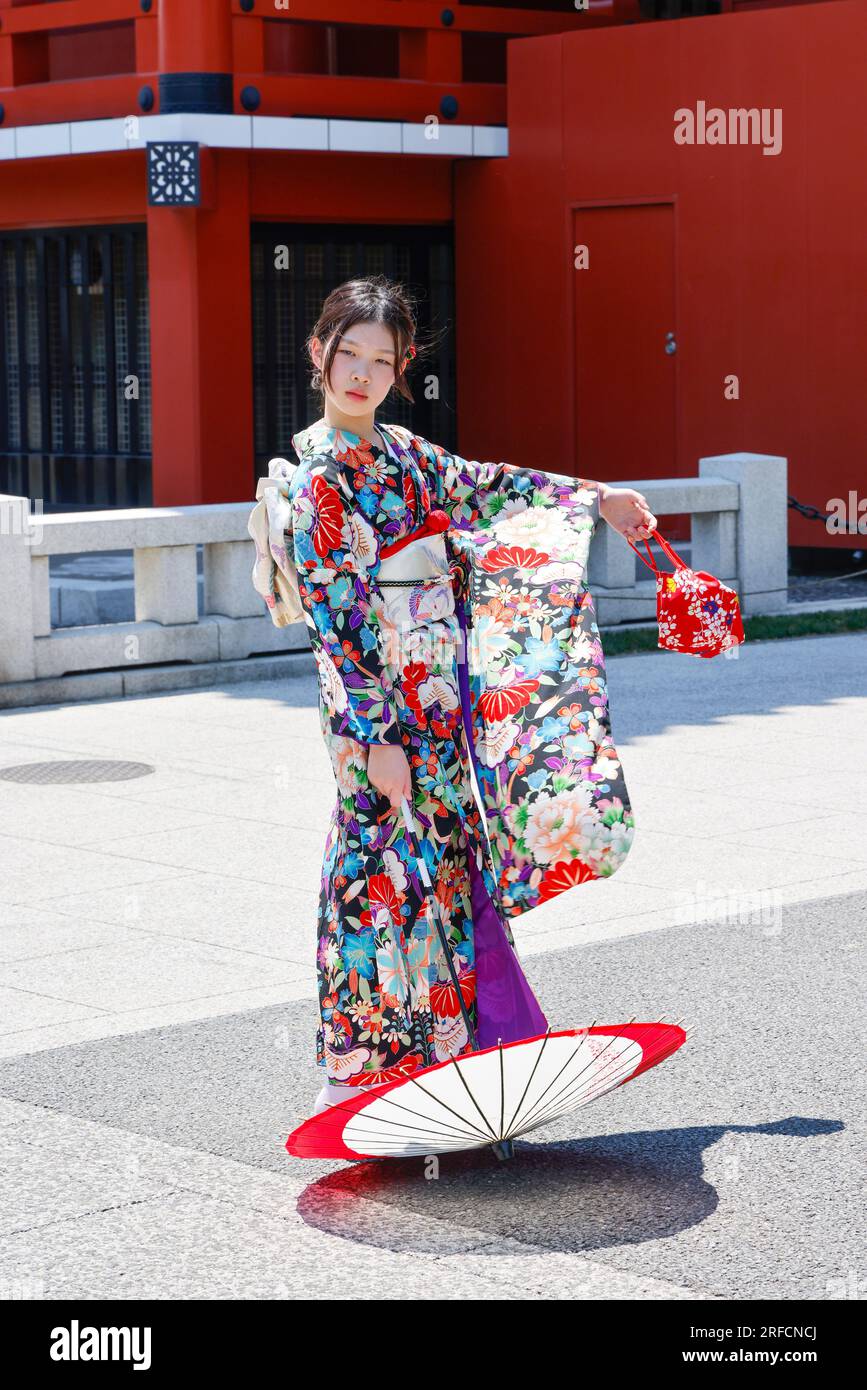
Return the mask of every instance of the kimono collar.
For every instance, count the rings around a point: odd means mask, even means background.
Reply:
[[[350,430],[329,426],[324,419],[320,419],[305,429],[292,436],[292,444],[301,461],[312,454],[331,453],[340,461],[345,461],[348,453],[361,449],[378,450],[378,444]],[[396,450],[397,445],[390,426],[385,426],[377,422],[377,427],[385,441],[392,450]]]

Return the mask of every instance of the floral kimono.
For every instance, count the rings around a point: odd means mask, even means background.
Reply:
[[[382,1084],[473,1049],[542,1032],[548,1024],[518,962],[510,919],[589,879],[611,876],[622,863],[633,839],[633,817],[609,722],[603,653],[585,576],[591,537],[599,518],[597,489],[583,480],[508,465],[467,461],[398,427],[376,425],[389,449],[320,421],[292,438],[300,462],[288,485],[292,535],[286,537],[320,680],[320,723],[333,767],[338,794],[326,840],[319,901],[317,965],[320,1013],[315,1057],[329,1081],[364,1086]],[[446,541],[455,596],[454,612],[419,614],[417,632],[405,634],[402,652],[389,640],[382,591],[376,584],[383,549],[419,530],[436,509],[447,514]],[[402,746],[412,768],[412,814],[475,1038],[469,1035],[402,818],[367,779],[367,757],[371,744]]]

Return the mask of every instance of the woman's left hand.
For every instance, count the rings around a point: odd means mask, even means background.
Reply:
[[[657,519],[650,509],[645,497],[633,489],[610,487],[606,485],[599,504],[600,515],[616,530],[633,542],[650,537],[657,524]]]

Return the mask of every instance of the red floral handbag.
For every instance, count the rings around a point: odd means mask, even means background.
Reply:
[[[659,532],[655,530],[651,534],[676,566],[674,574],[658,570],[647,540],[643,541],[650,557],[649,563],[634,544],[625,537],[638,556],[656,574],[657,614],[659,629],[658,647],[703,657],[713,657],[745,640],[742,617],[737,593],[712,575],[690,569]]]

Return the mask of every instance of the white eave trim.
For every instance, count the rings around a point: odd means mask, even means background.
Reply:
[[[143,148],[150,141],[184,140],[215,147],[252,149],[368,152],[459,157],[504,157],[508,155],[508,131],[506,127],[438,124],[434,139],[427,124],[390,121],[183,113],[162,115],[134,116],[0,128],[0,160],[85,154]]]

